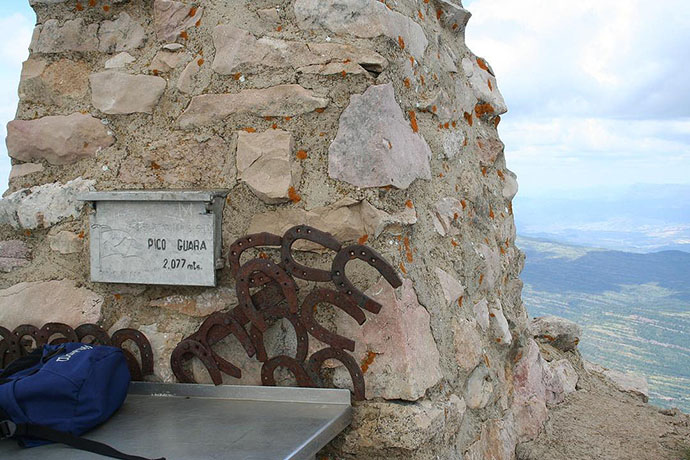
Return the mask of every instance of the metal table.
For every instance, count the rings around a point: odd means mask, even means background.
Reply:
[[[265,460],[288,459],[310,459],[349,424],[352,418],[349,390],[332,389],[253,386],[220,386],[193,384],[167,384],[132,382],[125,404],[108,422],[88,433],[85,437],[107,443],[126,454],[154,457],[164,456],[168,460],[219,459]],[[0,445],[0,458],[25,459],[92,460],[106,458],[62,445],[54,444],[28,449],[19,448],[15,442],[3,441]]]

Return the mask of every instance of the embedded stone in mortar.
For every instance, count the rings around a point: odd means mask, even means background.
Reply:
[[[126,52],[122,52],[109,59],[104,63],[104,67],[107,69],[121,68],[135,61],[135,58]]]
[[[89,115],[76,113],[66,116],[61,115],[49,116],[33,120],[14,120],[8,123],[6,142],[9,156],[21,161],[45,160],[52,164],[61,165],[73,163],[87,157],[94,155],[100,150],[113,144],[114,140],[100,120]]]
[[[46,228],[70,218],[75,218],[79,216],[84,205],[82,201],[77,200],[77,196],[85,191],[94,191],[95,180],[85,180],[80,177],[63,184],[56,182],[19,190],[3,198],[0,202],[0,224],[9,224],[14,228],[34,229],[41,227]]]
[[[69,280],[54,280],[50,281],[22,282],[0,291],[0,325],[11,330],[22,324],[31,324],[38,327],[50,322],[57,322],[64,323],[74,328],[83,323],[97,323],[101,317],[101,309],[103,298],[90,290],[82,287],[77,287],[75,281]]]
[[[423,58],[428,41],[422,27],[410,18],[389,8],[384,4],[376,0],[335,0],[327,2],[320,0],[297,0],[293,6],[299,27],[305,29],[325,28],[335,33],[349,34],[364,38],[371,38],[384,35],[398,43],[400,37],[405,44],[405,49],[419,61]]]
[[[29,265],[31,252],[26,243],[20,240],[7,240],[5,241],[0,241],[0,272],[4,272],[7,273],[17,268]]]
[[[515,417],[518,438],[522,441],[533,439],[539,434],[548,416],[546,402],[546,382],[552,378],[545,362],[539,352],[538,346],[534,340],[529,339],[527,346],[523,348],[518,357],[519,359],[512,372],[513,399],[511,410]]]
[[[290,199],[290,189],[294,190],[297,186],[301,177],[301,167],[292,160],[294,143],[291,133],[279,129],[274,130],[268,130],[261,133],[249,133],[241,130],[238,134],[236,158],[238,177],[248,185],[257,197],[267,203],[277,203],[286,201]]]
[[[363,452],[381,452],[383,456],[375,458],[388,458],[389,449],[402,449],[406,452],[413,452],[427,444],[444,431],[453,432],[457,431],[464,417],[466,406],[463,399],[451,393],[447,400],[434,401],[424,400],[413,404],[394,402],[372,402],[358,406],[353,415],[352,429],[344,433],[343,451],[359,455]]]
[[[475,320],[459,318],[453,320],[451,327],[452,328],[455,360],[464,371],[468,371],[474,369],[480,362],[482,358],[482,344],[481,337],[477,330],[477,324]]]
[[[435,271],[439,281],[447,306],[455,303],[464,292],[464,286],[456,279],[451,275],[442,269],[437,267]]]
[[[116,19],[111,21],[107,20],[102,22],[99,29],[99,42],[98,51],[110,53],[131,50],[142,47],[146,38],[146,34],[144,29],[139,23],[135,21],[125,12],[121,12]]]
[[[110,70],[93,74],[89,77],[92,91],[92,104],[101,111],[107,114],[128,114],[140,112],[147,113],[152,113],[153,109],[157,104],[166,87],[166,82],[162,77],[143,75],[132,75]]]
[[[179,118],[178,122],[181,128],[186,129],[201,127],[219,122],[233,114],[252,114],[260,116],[295,116],[314,111],[319,108],[324,108],[328,105],[329,99],[317,97],[310,91],[297,84],[287,84],[261,89],[245,89],[238,93],[218,94],[206,94],[193,97],[189,105]]]
[[[178,67],[186,60],[191,58],[191,54],[184,52],[170,51],[163,49],[158,52],[154,57],[149,67],[149,70],[166,73]],[[198,64],[195,61],[194,63],[198,68]]]
[[[29,58],[24,64],[19,87],[19,95],[21,100],[41,103],[48,105],[66,105],[73,100],[81,99],[88,92],[88,76],[91,70],[86,63],[67,59],[61,59],[49,64]]]
[[[510,331],[509,326],[501,307],[500,302],[496,301],[494,305],[489,310],[490,321],[495,342],[504,345],[510,345],[512,342],[512,335]]]
[[[465,396],[465,400],[469,409],[479,409],[485,407],[491,400],[493,393],[493,386],[489,372],[486,366],[480,363],[472,372],[468,378],[466,385]]]
[[[381,397],[387,399],[399,399],[414,401],[424,396],[426,390],[439,382],[442,378],[439,352],[431,332],[429,312],[419,303],[411,280],[404,278],[402,287],[397,290],[393,289],[383,278],[364,293],[384,306],[378,314],[369,316],[362,326],[339,312],[336,321],[337,333],[354,340],[356,345],[353,355],[358,362],[363,363],[363,372],[366,389],[365,398],[370,399]],[[346,387],[350,384],[350,375],[343,366],[335,369],[334,382],[337,386]]]
[[[61,231],[54,233],[50,232],[48,236],[49,245],[52,250],[61,254],[70,254],[80,252],[83,246],[83,238],[80,238],[78,234],[67,231]]]
[[[170,357],[174,349],[183,338],[184,334],[177,332],[170,332],[162,330],[158,324],[154,323],[149,325],[142,325],[137,328],[146,336],[152,347],[154,363],[154,374],[157,379],[164,382],[171,382],[175,381],[174,375],[171,369],[170,362]]]
[[[371,86],[361,95],[352,95],[348,107],[342,112],[336,137],[329,147],[329,176],[361,187],[375,187],[391,185],[405,190],[416,178],[431,179],[430,166],[431,150],[422,136],[414,132],[403,115],[402,110],[395,100],[393,86],[389,84]]]
[[[492,107],[495,115],[500,115],[507,112],[507,107],[503,97],[498,89],[495,77],[489,66],[483,59],[476,56],[470,55],[470,57],[463,58],[461,62],[463,70],[469,80],[469,84],[474,94],[476,99],[489,103]]]
[[[216,52],[212,66],[217,73],[226,75],[235,73],[238,68],[249,66],[292,67],[303,73],[324,73],[345,71],[353,74],[367,73],[366,69],[381,72],[387,64],[386,58],[371,50],[350,45],[330,43],[320,44],[289,41],[268,37],[256,38],[250,32],[232,25],[219,25],[214,28],[213,37]]]
[[[359,201],[351,198],[344,198],[333,204],[308,210],[297,208],[282,208],[253,216],[247,234],[266,232],[281,235],[290,228],[296,225],[309,225],[331,234],[342,243],[356,241],[365,235],[369,235],[375,238],[386,228],[392,231],[393,227],[414,224],[417,220],[415,209],[406,207],[400,212],[391,215],[374,207],[366,200]],[[304,240],[298,240],[293,245],[294,249],[303,251],[312,250],[317,251],[324,250],[323,246]]]
[[[220,288],[206,290],[200,294],[193,296],[175,295],[153,300],[149,304],[150,306],[178,312],[193,317],[205,317],[215,312],[225,310],[237,305],[237,298],[234,289],[219,287]]]
[[[57,19],[48,19],[41,25],[35,27],[30,48],[33,52],[40,53],[56,53],[72,51],[83,52],[92,51],[96,51],[99,42],[97,34],[99,27],[97,23],[90,24],[86,24],[83,18],[78,18],[65,21],[62,26]]]
[[[9,176],[9,180],[11,180],[28,175],[43,171],[44,169],[43,165],[39,163],[23,163],[21,164],[13,164],[11,168]]]
[[[153,10],[154,26],[158,40],[168,42],[177,40],[182,32],[198,23],[201,19],[203,14],[203,7],[193,7],[192,5],[170,0],[155,0],[153,4]]]

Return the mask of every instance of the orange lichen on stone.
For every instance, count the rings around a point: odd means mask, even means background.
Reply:
[[[283,31],[282,30],[282,25],[281,27],[280,25],[276,27],[276,31],[279,32]]]
[[[497,128],[501,120],[501,117],[497,115],[494,119],[494,127]]]
[[[348,58],[344,60],[343,63],[346,64],[351,62],[351,59]]]
[[[366,243],[368,241],[369,235],[367,234],[363,234],[358,240],[358,244],[362,245]]]
[[[264,259],[268,259],[268,255],[264,252],[260,252],[258,255],[259,258]]]
[[[89,6],[91,7],[95,7],[97,2],[95,1],[97,0],[89,0]]]
[[[409,264],[413,262],[413,256],[412,251],[410,245],[409,238],[405,236],[403,242],[406,255],[406,258]]]
[[[408,199],[405,204],[407,208],[408,208],[412,209],[414,206],[412,201]]]
[[[182,31],[181,33],[180,31],[180,37],[184,39],[185,40],[187,40],[189,37],[187,32],[186,31]]]
[[[512,202],[509,202],[508,206],[508,210],[511,215],[513,214]]]
[[[247,127],[242,129],[248,133],[252,133],[256,132],[256,129],[252,127]]]
[[[504,180],[505,180],[505,177],[502,171],[500,170],[496,170],[496,172],[499,177],[500,178]]]
[[[449,122],[445,122],[447,123],[443,123],[445,124],[443,125],[445,129],[449,129],[450,125]]]
[[[455,22],[452,26],[452,29],[455,30],[458,28],[458,24],[456,23]]]
[[[473,120],[472,115],[466,112],[464,112],[463,116],[467,123],[471,126],[473,125]]]
[[[84,231],[81,231],[77,236],[78,236],[78,238],[82,239],[86,236],[85,235]]]
[[[476,61],[479,67],[483,70],[488,71],[489,69],[487,64],[485,60],[477,56]]]
[[[478,117],[481,117],[485,115],[494,113],[494,109],[492,105],[488,103],[479,103],[475,105],[475,112]]]
[[[462,308],[463,300],[463,296],[460,296],[457,301],[458,302],[458,306],[461,308]]]
[[[342,70],[341,72],[341,76],[344,77],[346,77],[347,74],[345,70]]]
[[[410,88],[410,82],[409,78],[405,78],[403,81],[404,85],[406,88]]]
[[[506,247],[509,247],[509,240],[510,239],[506,238],[505,243],[504,243]]]
[[[459,218],[459,215],[456,211],[453,216],[453,219],[456,220]]]
[[[486,167],[482,167],[482,175],[485,176],[487,175],[487,169]],[[480,146],[481,148],[481,145]]]
[[[487,237],[484,237],[484,240],[487,245],[490,244],[489,241]]]
[[[197,20],[195,23],[195,27],[199,27],[201,24],[201,19]]]
[[[457,123],[454,119],[451,123],[452,127],[455,128],[456,128],[457,124]]]
[[[361,367],[360,365],[362,373],[366,373],[370,365],[374,362],[376,355],[377,354],[371,351],[368,351],[366,356],[362,362]]]
[[[490,80],[487,80],[487,84],[491,92],[492,90],[493,92],[493,87]]]
[[[112,296],[116,299],[114,300],[120,300],[122,296],[121,295],[116,293],[117,294],[115,294]]]
[[[233,74],[233,78],[234,80],[238,80],[242,77],[242,73],[238,72],[238,73]]]
[[[84,7],[83,6],[80,2],[77,2],[75,6],[76,10],[79,11],[83,11]]]
[[[273,119],[273,117],[271,116],[266,116],[265,115],[264,120],[268,121],[272,121]]]
[[[415,61],[414,57],[410,56],[409,59],[411,63],[412,67],[413,66],[415,65]]]
[[[424,18],[423,14],[422,14],[421,10],[418,10],[418,15],[419,19],[423,20]]]
[[[424,3],[429,3],[429,0],[424,0]]]
[[[308,155],[307,154],[306,150],[298,150],[296,154],[296,156],[299,160],[303,160],[307,158]]]
[[[405,49],[405,44],[404,40],[402,36],[398,36],[398,43],[401,49]]]
[[[417,133],[418,131],[418,125],[416,119],[416,115],[414,111],[411,110],[407,113],[409,114],[411,127],[413,131],[413,132]]]
[[[278,127],[277,123],[273,123],[272,125],[272,129],[277,129]]]
[[[425,85],[425,79],[423,75],[420,75],[420,81],[422,86]]]
[[[495,314],[490,312],[489,315],[491,317],[495,317]]]
[[[317,108],[314,110],[318,113],[323,113],[325,110],[325,108]]]
[[[110,6],[109,5],[105,5],[102,7],[105,12],[108,12],[110,10]]]
[[[320,132],[319,135],[321,137],[323,137],[328,133],[324,132]]]
[[[296,192],[295,188],[291,186],[288,190],[288,198],[294,203],[301,201],[301,196]]]
[[[293,118],[290,116],[285,116],[284,119],[285,121],[289,121]]]
[[[30,230],[29,231],[28,229],[24,231],[25,236],[31,236],[31,234],[32,234]]]
[[[431,110],[434,113],[438,112],[437,111],[437,107],[436,105],[432,105]]]
[[[407,271],[405,266],[402,261],[401,263],[400,261],[399,266],[399,267],[401,271],[403,274],[407,274]]]
[[[203,58],[199,58],[197,62],[198,66],[202,66],[204,62],[204,59]]]
[[[437,177],[442,178],[444,177],[443,173],[439,173],[439,176]]]
[[[479,284],[481,285],[483,281],[484,277],[484,274],[481,274],[479,280]]]
[[[467,205],[465,200],[461,200],[461,205],[463,210],[465,209]]]
[[[505,255],[506,252],[505,251],[503,248],[499,246],[500,253],[503,255]]]
[[[440,19],[442,15],[442,11],[441,9],[437,9],[436,12],[436,16],[438,21]]]
[[[458,245],[458,243],[453,239],[451,239],[451,244],[455,247],[459,246]]]
[[[150,165],[151,169],[155,170],[159,170],[161,168],[159,164],[154,161],[151,161]]]

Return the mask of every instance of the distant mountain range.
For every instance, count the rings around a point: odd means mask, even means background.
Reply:
[[[630,370],[644,374],[650,383],[650,402],[663,407],[678,407],[690,413],[690,253],[679,251],[664,251],[645,254],[590,248],[521,236],[516,243],[526,254],[526,264],[521,276],[524,282],[523,299],[530,316],[557,315],[577,322],[585,330],[579,347],[585,358],[613,369]]]
[[[667,250],[678,250],[690,252],[690,185],[676,184],[657,185],[646,184],[626,187],[594,188],[578,192],[551,193],[538,196],[525,196],[517,195],[514,206],[518,231],[522,236],[551,239],[568,243],[634,252],[645,252]]]

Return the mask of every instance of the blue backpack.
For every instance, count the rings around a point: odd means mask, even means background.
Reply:
[[[53,442],[59,442],[80,449],[123,460],[146,460],[141,457],[126,455],[104,444],[79,437],[109,419],[125,400],[130,380],[130,375],[122,350],[114,347],[91,345],[80,343],[65,343],[58,345],[46,345],[10,363],[0,374],[0,439],[15,438],[23,447],[32,447]]]

